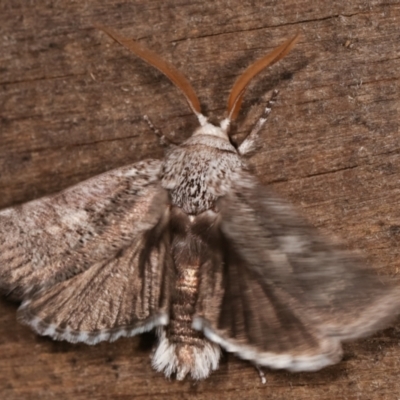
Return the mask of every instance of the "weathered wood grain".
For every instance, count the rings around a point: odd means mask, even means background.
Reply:
[[[267,127],[263,130],[264,148],[252,158],[255,172],[263,182],[297,205],[311,221],[325,231],[343,238],[351,248],[360,249],[377,269],[397,280],[400,250],[400,134],[399,130],[400,90],[400,3],[396,0],[314,1],[310,0],[224,1],[201,2],[136,0],[128,1],[73,0],[29,2],[25,0],[2,0],[0,6],[0,208],[55,192],[106,170],[150,157],[162,158],[162,149],[142,119],[143,114],[149,115],[155,125],[176,139],[186,138],[197,124],[183,98],[165,78],[92,27],[95,22],[113,27],[139,40],[172,62],[190,78],[208,115],[223,118],[229,90],[235,79],[250,63],[298,31],[303,32],[299,44],[287,58],[261,75],[248,90],[233,138],[240,141],[261,112],[269,90],[277,87],[282,92]],[[161,399],[183,398],[204,399],[398,399],[400,395],[399,371],[400,367],[399,324],[371,338],[345,345],[345,359],[339,364],[316,373],[294,374],[267,370],[267,384],[263,386],[252,366],[229,355],[224,356],[220,369],[204,382],[170,382],[150,368],[149,338],[124,339],[91,347],[52,341],[35,335],[15,320],[16,305],[1,299],[0,304],[0,398],[11,399],[128,399],[132,398]]]

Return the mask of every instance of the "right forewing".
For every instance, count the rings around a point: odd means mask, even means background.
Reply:
[[[396,313],[400,290],[384,276],[379,276],[360,259],[341,245],[328,240],[290,206],[271,191],[261,186],[254,177],[243,172],[236,180],[232,191],[220,204],[222,216],[221,229],[233,244],[252,272],[261,282],[270,282],[294,298],[297,309],[315,324],[327,335],[345,339],[350,339],[366,335],[384,326]]]
[[[292,370],[315,370],[338,361],[341,355],[340,341],[367,335],[385,326],[397,314],[400,297],[400,291],[383,277],[379,277],[346,249],[329,241],[294,211],[291,206],[267,189],[258,184],[255,178],[242,171],[234,180],[231,191],[218,202],[219,216],[214,225],[203,237],[212,251],[209,260],[202,268],[200,294],[193,326],[203,331],[209,339],[219,344],[226,349],[261,365]]]

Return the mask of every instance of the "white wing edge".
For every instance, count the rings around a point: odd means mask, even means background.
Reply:
[[[335,364],[341,360],[343,354],[339,339],[333,338],[320,338],[320,353],[307,355],[308,354],[295,355],[288,353],[281,354],[270,352],[263,352],[252,346],[239,343],[233,339],[225,339],[208,326],[208,324],[202,317],[194,317],[192,327],[194,329],[203,331],[204,335],[211,341],[219,345],[227,351],[234,353],[244,360],[249,360],[260,366],[265,366],[274,369],[285,369],[292,372],[309,371],[317,371],[327,366]]]
[[[74,331],[69,328],[61,329],[55,324],[49,324],[45,322],[40,318],[31,314],[26,310],[31,300],[27,299],[22,304],[18,310],[18,320],[22,323],[29,326],[38,334],[44,336],[49,336],[55,340],[65,340],[71,343],[77,343],[82,342],[90,345],[94,345],[102,341],[107,341],[112,342],[122,337],[131,337],[151,330],[156,327],[168,325],[169,321],[169,316],[164,312],[157,313],[153,316],[146,319],[141,323],[140,322],[133,327],[129,325],[95,331]]]

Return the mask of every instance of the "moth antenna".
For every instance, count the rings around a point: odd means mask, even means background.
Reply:
[[[228,119],[233,120],[237,117],[242,103],[244,93],[246,88],[252,79],[267,67],[272,65],[287,55],[295,45],[299,39],[300,33],[288,40],[268,54],[258,60],[249,67],[246,70],[236,81],[231,91],[228,101],[228,105],[227,109],[228,113]]]
[[[132,52],[144,61],[156,68],[171,80],[174,84],[184,95],[190,107],[199,120],[200,124],[204,125],[206,118],[201,113],[200,103],[194,90],[187,78],[170,63],[161,58],[159,55],[144,47],[134,40],[123,36],[112,29],[101,25],[95,24],[94,26],[108,35],[117,42]]]

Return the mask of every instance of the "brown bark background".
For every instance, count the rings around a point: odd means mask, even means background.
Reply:
[[[182,96],[167,79],[93,27],[93,23],[104,24],[138,40],[172,62],[190,79],[197,91],[205,113],[213,117],[223,117],[229,91],[237,76],[252,62],[297,32],[302,32],[301,40],[289,56],[259,76],[247,91],[241,114],[233,130],[233,139],[240,141],[260,114],[271,89],[278,88],[281,96],[262,135],[264,147],[251,159],[258,177],[303,211],[312,223],[331,235],[339,236],[352,248],[361,250],[372,265],[397,279],[399,265],[400,217],[400,134],[399,130],[400,90],[400,4],[398,0],[353,0],[349,1],[313,0],[218,0],[214,1],[92,0],[85,1],[65,0],[0,0],[0,207],[9,206],[52,193],[109,169],[147,158],[161,158],[163,154],[157,140],[141,118],[146,113],[156,126],[176,140],[188,137],[197,124]],[[315,373],[293,373],[267,370],[267,385],[262,385],[253,366],[230,355],[225,355],[218,370],[205,381],[169,381],[150,367],[150,338],[137,337],[91,346],[57,342],[36,335],[16,321],[16,305],[2,298],[0,302],[0,397],[6,399],[124,399],[137,398],[160,399],[184,398],[203,399],[398,399],[400,395],[400,324],[370,338],[346,344],[343,362]]]

